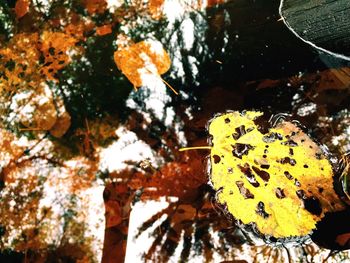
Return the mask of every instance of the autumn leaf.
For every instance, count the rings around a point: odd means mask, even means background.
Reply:
[[[28,13],[31,0],[17,0],[15,7],[15,13],[18,20]]]
[[[241,114],[237,112],[227,113],[213,119],[209,127],[209,133],[213,136],[211,154],[211,181],[216,190],[221,189],[218,195],[218,201],[227,205],[228,210],[237,220],[241,220],[245,224],[255,224],[260,233],[278,238],[307,235],[314,229],[316,224],[327,212],[336,211],[344,208],[333,188],[333,173],[332,166],[325,152],[312,139],[293,123],[285,121],[280,122],[275,126],[267,130],[263,130],[260,124],[262,116],[261,112],[248,111]]]
[[[13,89],[27,81],[32,85],[37,85],[38,75],[37,73],[38,69],[38,62],[40,55],[40,53],[37,47],[39,36],[37,33],[28,34],[26,33],[20,33],[22,34],[17,34],[9,41],[7,45],[0,50],[0,92],[5,91],[13,91]]]
[[[157,41],[146,40],[133,44],[128,47],[122,48],[118,50],[114,53],[114,60],[117,66],[128,79],[134,86],[135,88],[140,87],[145,85],[156,78],[160,78],[160,75],[164,74],[170,69],[171,61],[169,56],[163,48],[161,43]]]

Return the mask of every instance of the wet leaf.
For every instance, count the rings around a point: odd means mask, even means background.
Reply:
[[[314,229],[316,224],[327,212],[340,210],[344,208],[333,189],[333,172],[331,163],[323,150],[312,139],[293,123],[285,121],[281,121],[273,127],[265,127],[261,124],[262,112],[247,111],[243,113],[235,112],[224,114],[212,120],[209,127],[209,132],[213,137],[211,155],[211,180],[215,189],[219,190],[218,197],[219,202],[227,205],[227,210],[237,219],[246,224],[254,223],[260,233],[278,238],[307,235]]]

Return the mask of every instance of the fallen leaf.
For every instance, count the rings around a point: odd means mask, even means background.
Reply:
[[[261,234],[282,238],[307,235],[314,229],[316,224],[327,212],[336,211],[344,208],[333,188],[333,172],[331,163],[323,149],[298,127],[291,122],[283,121],[265,130],[261,124],[262,112],[247,111],[243,113],[235,112],[224,114],[213,119],[210,123],[209,132],[213,137],[212,141],[213,145],[211,152],[211,181],[214,187],[218,191],[218,201],[227,205],[227,209],[236,219],[241,221],[245,224],[255,224],[257,229]]]

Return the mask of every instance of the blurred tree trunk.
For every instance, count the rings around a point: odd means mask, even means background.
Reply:
[[[106,212],[106,223],[104,243],[103,250],[102,263],[123,263],[125,260],[126,248],[129,225],[129,221],[131,209],[130,205],[133,198],[133,195],[131,190],[126,183],[111,183],[105,186],[104,196]]]

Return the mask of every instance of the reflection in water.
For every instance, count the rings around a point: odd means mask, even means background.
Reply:
[[[54,1],[32,1],[30,7],[22,6],[21,13],[14,6],[22,1],[3,1],[0,5],[1,37],[0,96],[1,124],[0,148],[1,164],[1,197],[4,204],[0,210],[2,220],[0,224],[1,248],[19,252],[24,261],[84,260],[110,262],[122,262],[127,248],[127,262],[154,261],[158,262],[204,260],[209,262],[223,260],[243,262],[322,261],[336,262],[348,257],[347,252],[339,253],[320,248],[306,238],[297,243],[276,243],[272,240],[264,242],[235,224],[229,214],[215,203],[216,194],[208,184],[207,165],[208,150],[179,152],[180,147],[208,145],[207,123],[216,113],[228,110],[259,110],[268,114],[286,113],[307,127],[311,135],[339,156],[349,149],[349,65],[342,61],[335,61],[317,53],[294,37],[279,19],[277,1],[252,1],[238,0],[216,5],[219,1],[206,1],[213,6],[207,7],[200,1],[78,1],[67,0],[64,6]],[[153,66],[151,71],[159,74],[180,93],[177,97],[158,76],[150,78],[147,84],[136,91],[115,64],[113,54],[120,48],[145,40],[160,41],[173,62],[169,71],[165,73]],[[144,238],[147,233],[144,255],[131,258],[134,249],[131,244],[139,244],[139,238]],[[150,218],[138,210],[143,204],[157,206]],[[151,200],[163,200],[162,206]],[[19,182],[12,181],[19,176]]]

